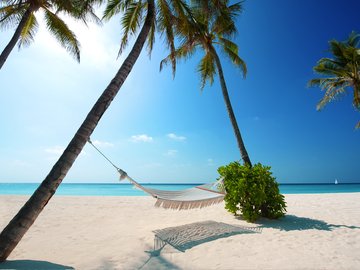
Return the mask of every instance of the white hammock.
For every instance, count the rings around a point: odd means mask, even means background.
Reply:
[[[147,193],[153,197],[157,199],[155,206],[160,207],[174,209],[184,210],[186,209],[201,208],[222,202],[225,196],[225,193],[218,190],[216,190],[222,181],[222,178],[216,182],[212,184],[208,184],[202,185],[187,189],[178,191],[170,191],[146,188],[127,175],[127,173],[118,167],[108,158],[88,139],[88,142],[120,173],[120,180],[128,179],[133,185]]]
[[[225,193],[212,189],[217,187],[222,180],[222,179],[219,180],[212,185],[207,184],[194,187],[183,190],[175,191],[162,190],[156,189],[146,188],[127,175],[124,171],[118,168],[118,172],[120,173],[120,180],[127,179],[135,186],[153,197],[157,199],[155,206],[159,207],[182,210],[197,208],[201,208],[222,202],[224,198]]]

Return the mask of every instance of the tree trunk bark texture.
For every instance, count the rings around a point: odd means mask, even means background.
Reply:
[[[22,17],[19,24],[16,29],[11,39],[6,47],[5,47],[0,56],[0,69],[1,69],[13,49],[18,41],[22,31],[31,14],[33,11],[32,7],[30,6],[26,11]]]
[[[17,214],[4,229],[0,235],[0,262],[4,261],[10,254],[36,219],[51,198],[77,158],[104,113],[118,92],[131,70],[140,54],[149,32],[153,20],[155,15],[154,6],[154,0],[148,0],[148,9],[146,18],[143,26],[138,36],[132,49],[115,76],[99,98],[76,133],[59,159],[55,164],[45,179],[34,193]]]
[[[214,48],[212,48],[212,54],[214,55],[216,64],[218,71],[221,87],[223,96],[228,114],[234,131],[237,142],[240,152],[241,157],[244,162],[244,164],[248,165],[252,168],[252,164],[251,162],[241,135],[236,119],[235,115],[233,111],[226,84],[221,64],[220,60]]]

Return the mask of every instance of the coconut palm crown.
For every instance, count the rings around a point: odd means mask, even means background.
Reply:
[[[27,46],[33,41],[39,25],[35,15],[36,12],[41,11],[43,12],[46,26],[49,31],[66,50],[78,61],[80,61],[80,45],[74,33],[70,30],[68,26],[59,16],[60,13],[66,14],[76,19],[81,19],[85,21],[91,17],[93,21],[100,21],[94,13],[91,5],[84,4],[91,1],[69,0],[0,0],[0,28],[6,29],[15,27],[15,31],[11,39],[0,55],[0,70],[17,43],[19,48]]]
[[[191,13],[193,16],[186,21],[179,21],[180,28],[177,34],[182,38],[176,52],[176,59],[186,58],[186,59],[192,56],[198,48],[204,49],[205,54],[197,67],[201,77],[201,88],[202,90],[207,82],[213,85],[215,73],[216,74],[214,53],[215,47],[220,47],[235,65],[240,68],[243,75],[245,76],[247,71],[246,64],[238,55],[238,45],[230,40],[236,35],[237,31],[234,20],[242,11],[242,1],[228,6],[228,1],[193,1],[191,8]],[[164,64],[167,64],[170,59],[169,56],[160,63],[160,69],[162,69]],[[175,69],[173,73],[175,76]]]
[[[156,32],[159,32],[161,36],[165,36],[164,40],[167,46],[170,51],[170,55],[174,55],[175,47],[175,39],[177,23],[182,20],[185,20],[190,11],[185,1],[181,0],[157,0],[155,5],[156,11],[156,15],[154,18],[147,40],[147,46],[149,55],[150,55],[154,45]],[[103,20],[108,21],[115,15],[122,14],[121,21],[123,32],[120,44],[119,55],[121,54],[128,44],[128,41],[130,37],[136,34],[144,18],[144,15],[147,9],[147,1],[141,0],[108,0],[103,16]],[[173,56],[171,60],[174,66],[175,64],[175,59]]]
[[[202,90],[208,81],[212,85],[214,81],[214,76],[218,74],[225,103],[235,135],[241,156],[245,164],[252,165],[241,135],[230,100],[226,84],[220,59],[217,52],[216,48],[220,48],[236,67],[238,67],[245,77],[247,70],[245,62],[239,57],[237,44],[231,40],[237,32],[235,20],[242,10],[242,1],[229,6],[229,1],[225,0],[213,0],[209,1],[203,0],[192,1],[190,16],[185,20],[178,20],[177,34],[180,38],[179,46],[175,50],[174,55],[170,55],[160,62],[160,69],[174,59],[187,59],[191,57],[197,49],[202,49],[204,54],[197,68],[200,75],[201,87]],[[176,67],[173,63],[173,75],[175,75]]]
[[[315,86],[320,87],[324,92],[325,90],[324,96],[317,105],[317,110],[321,110],[330,102],[337,99],[352,90],[353,92],[353,106],[360,111],[360,35],[355,32],[352,32],[346,41],[340,42],[336,40],[331,40],[329,43],[330,47],[328,51],[332,54],[332,58],[321,58],[313,69],[317,73],[324,76],[323,77],[310,80],[308,84],[311,87]],[[360,128],[360,122],[358,122],[355,128]]]

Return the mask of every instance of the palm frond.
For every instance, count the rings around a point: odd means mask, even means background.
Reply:
[[[215,16],[217,17],[212,25],[212,32],[217,33],[217,35],[219,35],[227,37],[232,37],[237,33],[237,29],[235,23],[234,17],[235,17],[239,14],[233,14],[227,9],[223,9],[219,11],[219,16]]]
[[[86,2],[86,0],[80,1],[82,0],[66,0],[64,1],[42,1],[42,3],[40,4],[42,8],[51,10],[56,14],[61,13],[59,12],[64,12],[69,14],[78,15],[80,11],[78,8],[82,2]]]
[[[355,128],[358,129],[360,128],[360,121],[356,124]]]
[[[351,81],[347,80],[349,79],[345,77],[340,77],[334,76],[336,77],[319,78],[315,78],[309,81],[308,83],[308,87],[314,87],[316,86],[321,88],[321,90],[325,90],[334,86],[339,87],[339,86],[343,87],[347,87],[351,85]]]
[[[324,108],[329,102],[333,101],[347,93],[346,88],[350,86],[350,82],[344,78],[340,78],[334,77],[335,78],[330,78],[320,79],[319,84],[318,84],[325,92],[324,96],[318,104],[317,106],[317,110],[320,110]]]
[[[194,44],[188,43],[185,41],[175,50],[174,55],[170,54],[160,62],[160,71],[162,71],[163,67],[168,64],[171,63],[173,57],[175,57],[176,60],[187,59],[191,57],[194,53],[195,52],[195,48]]]
[[[322,81],[320,85],[320,87],[324,90],[329,91],[329,89],[333,89],[342,88],[346,89],[347,87],[351,86],[351,80],[345,77],[336,77],[334,78],[327,78]]]
[[[196,50],[196,43],[192,42],[187,42],[189,43],[184,43],[184,45],[177,50],[176,51],[175,55],[176,59],[182,59],[186,60],[192,57]]]
[[[345,45],[342,43],[336,40],[331,40],[329,43],[330,47],[330,51],[336,61],[336,62],[341,63],[344,65],[346,64],[346,57],[344,54]]]
[[[360,49],[356,48],[353,50],[353,62],[358,65],[360,65],[359,62],[360,64]]]
[[[30,44],[33,40],[38,28],[38,24],[34,14],[31,14],[22,31],[19,39],[18,46],[19,50],[22,47],[27,46],[31,45]]]
[[[169,58],[171,62],[173,76],[175,76],[176,69],[175,48],[175,37],[173,29],[175,21],[174,20],[174,16],[173,16],[171,7],[169,5],[166,0],[158,0],[158,6],[159,10],[158,21],[159,30],[166,35],[165,40],[165,41],[170,51]]]
[[[179,38],[193,39],[198,35],[200,26],[199,24],[195,22],[195,19],[191,17],[193,15],[188,15],[191,16],[187,19],[180,19],[179,17],[175,16],[173,19],[175,27],[174,28],[174,34]]]
[[[349,46],[347,46],[343,49],[343,53],[346,60],[347,61],[346,64],[348,66],[359,65],[356,63],[358,56],[359,58],[358,50],[357,48]]]
[[[236,21],[239,16],[243,11],[244,10],[243,5],[244,1],[241,1],[229,6],[228,8],[228,12],[232,22],[235,24]],[[236,28],[233,30],[235,34],[237,31],[236,26],[233,27]],[[229,30],[231,29],[230,27]]]
[[[81,18],[84,24],[87,25],[87,22],[92,22],[100,26],[102,25],[102,22],[100,18],[98,17],[93,9],[88,9],[86,13],[81,16]]]
[[[103,15],[102,19],[107,21],[113,17],[115,15],[123,11],[124,11],[124,1],[122,0],[108,0],[107,3],[107,4],[103,13]]]
[[[332,59],[327,58],[323,58],[319,60],[317,64],[313,69],[316,73],[328,76],[334,76],[332,75],[341,76],[345,76],[350,74],[352,70],[348,70],[348,67],[342,63]]]
[[[141,1],[139,1],[135,3],[131,3],[129,7],[125,10],[125,12],[121,21],[121,23],[126,32],[133,34],[135,34],[140,25],[140,24],[142,17],[142,13],[144,5]]]
[[[311,88],[309,87],[316,87],[320,85],[322,79],[320,78],[314,78],[316,79],[312,79],[308,81],[307,86],[307,87]]]
[[[89,21],[98,24],[96,25],[100,25],[102,24],[101,19],[97,16],[95,12],[95,8],[96,6],[100,6],[104,1],[105,0],[76,0],[71,2],[73,2],[73,7],[71,11],[70,10],[70,15],[75,18],[78,19],[82,20],[82,21],[86,26]]]
[[[125,12],[122,18],[121,23],[123,27],[123,38],[122,38],[119,51],[118,56],[120,55],[127,45],[128,41],[129,34],[135,34],[138,29],[139,26],[142,19],[142,13],[144,6],[144,5],[141,1],[137,1],[139,2],[131,3],[129,6],[125,11]]]
[[[200,24],[196,18],[199,15],[195,15],[196,10],[187,5],[185,1],[181,0],[171,0],[172,5],[174,14],[173,20],[174,24],[174,34],[180,38],[185,37],[189,39],[193,39],[195,35],[201,31]]]
[[[219,35],[224,36],[229,38],[234,36],[237,32],[236,24],[235,23],[237,18],[243,10],[243,2],[238,2],[234,4],[227,6],[227,1],[212,1],[212,7],[208,16],[205,21],[209,26],[210,31]]]
[[[337,88],[329,89],[327,90],[324,96],[317,105],[317,110],[321,110],[329,103],[342,96],[346,94],[346,92],[345,88],[341,87]]]
[[[194,13],[196,12],[199,13],[201,12],[206,18],[209,18],[211,13],[212,13],[212,10],[214,10],[213,5],[212,6],[213,2],[212,1],[204,0],[192,0],[190,1],[191,5],[191,8]]]
[[[50,32],[68,52],[72,55],[78,60],[76,61],[80,61],[80,45],[75,35],[68,27],[63,20],[58,17],[58,16],[47,9],[43,10],[45,11],[44,16],[47,27]]]
[[[352,86],[353,88],[353,105],[356,109],[360,111],[360,81],[355,82]]]
[[[160,73],[166,64],[167,65],[171,60],[170,59],[170,55],[168,55],[168,56],[161,60],[160,63]]]
[[[0,28],[7,29],[11,28],[16,27],[19,23],[26,10],[26,6],[23,6],[19,7],[16,5],[11,5],[9,6],[5,6],[0,8]]]
[[[179,0],[172,0],[171,2],[172,10],[173,14],[181,20],[185,22],[186,22],[193,17],[192,12],[189,6],[186,2],[187,1]]]
[[[243,60],[238,54],[238,46],[233,42],[229,40],[224,38],[220,38],[220,41],[222,45],[222,47],[227,56],[229,57],[233,64],[240,68],[241,71],[244,77],[246,77],[247,72],[247,68],[246,64]]]
[[[324,76],[324,78],[314,78],[307,83],[309,87],[317,86],[324,90],[325,92],[324,96],[317,105],[317,110],[321,110],[325,105],[346,93],[346,90],[351,89],[353,90],[353,106],[360,111],[360,54],[360,50],[358,47],[360,44],[360,35],[353,31],[345,42],[340,42],[336,40],[331,40],[329,43],[329,50],[333,57],[332,59],[328,58],[323,58],[319,60],[317,64],[313,69],[316,73]],[[356,127],[360,128],[360,121]]]
[[[346,42],[347,45],[351,47],[358,47],[360,44],[360,34],[359,34],[354,31],[352,31],[350,35],[349,36],[349,37]]]
[[[206,53],[204,57],[201,60],[198,66],[198,72],[200,73],[201,79],[201,90],[205,87],[207,80],[211,86],[212,85],[214,81],[214,75],[216,74],[215,63],[213,56],[209,53]]]
[[[153,51],[153,46],[155,42],[156,25],[156,21],[155,19],[152,23],[148,36],[147,45],[148,53],[151,58],[152,49]]]
[[[238,14],[242,13],[244,9],[243,7],[244,1],[240,1],[231,5],[229,5],[228,9],[229,9],[231,13],[237,16]],[[233,19],[236,19],[234,16]]]
[[[323,64],[327,64],[327,63],[332,66],[332,69],[335,69],[340,70],[344,68],[345,66],[346,68],[346,63],[338,61],[338,59],[335,59],[324,57],[325,58],[321,58],[318,62],[318,63]]]

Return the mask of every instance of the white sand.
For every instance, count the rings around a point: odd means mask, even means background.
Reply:
[[[0,264],[0,269],[73,269],[188,269],[192,270],[231,269],[360,269],[360,193],[346,194],[302,195],[287,195],[288,212],[286,218],[276,221],[262,220],[256,224],[250,224],[233,216],[225,210],[222,204],[202,209],[183,211],[166,210],[153,207],[154,201],[151,197],[77,197],[55,196],[51,201],[13,252],[6,263]],[[154,230],[208,220],[222,222],[229,224],[262,227],[261,233],[253,234],[240,234],[203,243],[181,252],[166,247],[157,257],[145,252],[154,249]],[[25,201],[27,196],[5,196],[0,196],[0,229],[4,228]]]

